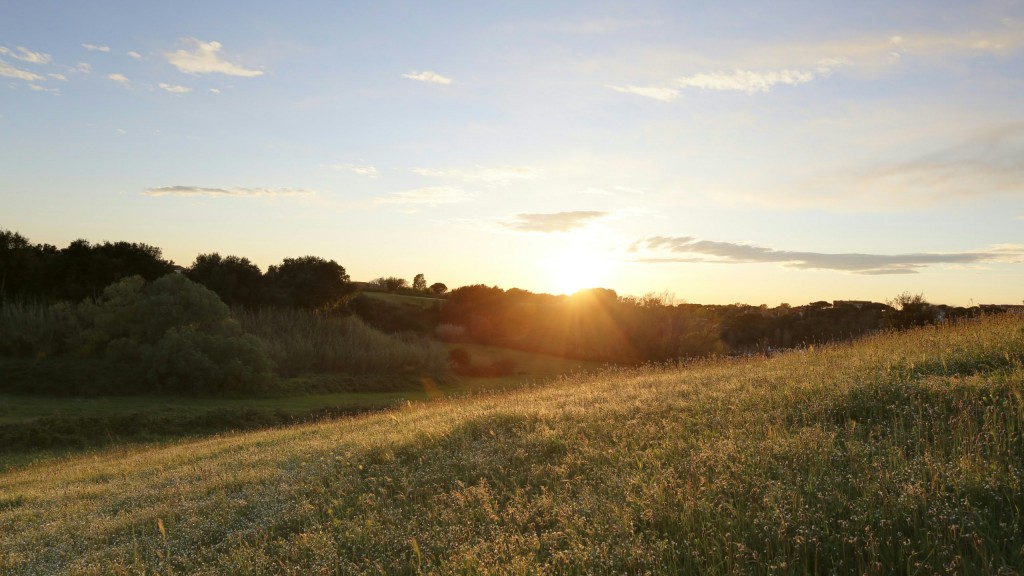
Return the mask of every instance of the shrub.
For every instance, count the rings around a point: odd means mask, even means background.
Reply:
[[[437,326],[434,331],[436,337],[445,342],[455,342],[464,340],[466,337],[466,329],[460,325],[445,323]]]
[[[83,328],[76,306],[65,303],[60,303],[53,305],[31,304],[8,304],[0,307],[0,356],[27,357],[48,357],[65,353],[82,346]]]
[[[200,332],[193,326],[172,327],[157,343],[145,352],[143,363],[148,370],[145,377],[154,390],[158,391],[199,394],[226,392],[243,392],[263,388],[269,385],[272,366],[263,343],[258,339],[248,334],[218,335]]]
[[[444,371],[446,356],[441,344],[431,339],[411,334],[390,335],[370,327],[354,316],[341,317],[322,312],[297,309],[265,309],[254,311],[235,308],[234,312],[245,331],[264,340],[280,375],[287,376],[320,372],[385,373],[413,373],[439,375]]]
[[[148,392],[199,393],[239,392],[264,388],[272,378],[272,365],[264,344],[253,336],[245,334],[215,293],[179,274],[170,274],[147,284],[139,277],[129,277],[108,286],[96,303],[64,304],[47,307],[5,307],[0,315],[0,355],[40,358],[53,355],[77,356],[78,365],[103,364],[98,373],[105,377],[84,385],[71,374],[54,374],[45,366],[23,367],[23,382],[11,384],[9,389],[75,393]]]
[[[448,360],[450,364],[457,368],[468,366],[472,363],[470,352],[463,348],[456,348],[449,351]]]

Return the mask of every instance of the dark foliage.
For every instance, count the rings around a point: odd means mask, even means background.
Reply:
[[[153,280],[174,270],[174,264],[161,258],[161,249],[139,243],[119,242],[96,244],[83,240],[76,240],[61,250],[49,245],[33,244],[17,233],[0,229],[0,303],[11,300],[54,301],[63,300],[80,301],[86,298],[96,298],[108,284],[130,276],[139,276],[146,280]]]
[[[198,255],[195,261],[186,272],[189,279],[203,285],[217,294],[223,302],[230,306],[240,305],[249,308],[255,308],[264,304],[262,285],[263,275],[259,268],[244,257],[230,256],[222,257],[216,253]]]
[[[305,256],[297,258],[285,258],[281,264],[270,266],[265,276],[266,301],[276,305],[310,309],[344,309],[355,290],[345,269],[335,261],[313,256]]]

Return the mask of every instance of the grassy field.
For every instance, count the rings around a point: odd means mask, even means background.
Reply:
[[[194,437],[230,431],[249,430],[378,410],[408,402],[417,402],[470,393],[514,388],[546,381],[563,374],[600,369],[599,365],[560,358],[468,344],[477,363],[486,363],[508,358],[516,364],[515,374],[488,377],[460,377],[449,374],[442,381],[430,376],[398,375],[313,374],[281,380],[278,393],[243,397],[199,397],[147,395],[79,397],[65,396],[0,394],[0,470],[115,444],[164,442],[179,437]],[[325,392],[339,390],[397,390],[393,392]]]
[[[397,304],[406,304],[426,308],[439,305],[445,301],[443,297],[436,295],[426,295],[420,296],[367,290],[360,293],[368,298],[376,299],[387,302]]]
[[[461,348],[468,352],[474,366],[485,366],[507,361],[513,368],[510,374],[491,376],[457,376],[453,389],[464,391],[496,390],[517,388],[527,384],[544,382],[560,376],[597,372],[607,368],[603,364],[543,354],[520,351],[501,347],[467,343],[450,343],[445,345],[449,351]]]
[[[1015,574],[1024,563],[1024,319],[1002,316],[968,324],[882,336],[854,344],[753,359],[709,362],[678,369],[650,368],[571,377],[552,384],[489,395],[471,395],[340,420],[184,442],[153,449],[117,449],[0,472],[0,573],[37,574],[327,574],[512,573],[797,574]]]

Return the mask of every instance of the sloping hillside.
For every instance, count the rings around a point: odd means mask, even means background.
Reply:
[[[1006,315],[948,327],[881,336],[852,345],[797,352],[774,357],[605,373],[515,392],[412,405],[382,414],[180,444],[150,451],[112,451],[0,474],[0,573],[293,573],[813,573],[995,573],[1024,565],[1024,319]]]

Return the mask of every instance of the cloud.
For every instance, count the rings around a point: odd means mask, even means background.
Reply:
[[[418,72],[414,71],[402,75],[402,77],[424,82],[434,83],[447,85],[452,83],[452,79],[431,71]]]
[[[192,186],[180,186],[174,186],[148,189],[142,193],[148,196],[171,196],[194,197],[200,196],[213,197],[233,197],[237,198],[252,197],[286,197],[309,196],[314,195],[315,192],[305,190],[293,189],[238,188],[208,188]]]
[[[0,45],[0,55],[7,56],[22,61],[33,64],[45,64],[50,63],[52,59],[49,54],[34,52],[18,45],[16,51]]]
[[[770,91],[775,85],[783,85],[794,86],[812,81],[815,77],[815,71],[805,70],[782,69],[763,71],[737,70],[729,72],[700,73],[692,76],[679,78],[673,83],[676,88],[697,88],[706,90],[729,91],[740,91],[750,93]]]
[[[83,62],[79,62],[72,70],[72,72],[86,74],[92,73],[92,68],[91,64]]]
[[[190,74],[222,74],[243,77],[254,77],[263,75],[263,71],[248,69],[221,59],[219,53],[223,47],[218,41],[206,42],[193,38],[183,38],[181,41],[192,46],[193,50],[179,50],[163,54],[168,62],[182,72]]]
[[[641,86],[630,85],[626,86],[619,86],[611,85],[607,87],[618,92],[633,94],[658,100],[665,102],[669,102],[679,97],[680,93],[678,89],[671,87]]]
[[[859,171],[855,175],[855,182],[862,192],[891,198],[900,203],[919,204],[924,201],[1024,193],[1024,123],[1013,123],[989,129],[953,146],[907,161],[890,163]]]
[[[51,78],[61,81],[67,81],[67,77],[65,75],[56,73],[50,73],[47,75]]]
[[[1024,198],[1024,121],[1016,121],[974,130],[944,145],[936,144],[919,154],[903,156],[899,151],[879,155],[880,158],[842,165],[842,159],[833,167],[799,169],[772,181],[768,175],[752,185],[725,186],[714,191],[714,200],[730,204],[756,204],[773,210],[813,208],[852,212],[894,212],[997,198]]]
[[[88,51],[95,51],[107,53],[111,50],[109,46],[96,45],[85,43],[80,45]]]
[[[141,60],[143,56],[139,53],[134,51],[130,51],[126,54],[130,57],[137,60]]]
[[[761,71],[737,69],[730,71],[718,71],[707,73],[700,73],[675,79],[662,86],[638,86],[634,85],[620,86],[613,85],[607,86],[612,90],[646,97],[666,102],[674,100],[679,97],[683,89],[696,89],[718,91],[736,91],[748,93],[767,92],[776,86],[795,86],[808,83],[818,77],[829,75],[835,69],[849,64],[849,60],[838,58],[829,58],[818,62],[814,69],[793,69],[787,68]]]
[[[539,178],[543,173],[538,170],[530,167],[516,166],[477,167],[468,170],[460,169],[444,169],[416,168],[411,171],[422,176],[462,181],[473,183],[482,183],[493,186],[504,185],[513,180],[527,180]]]
[[[165,83],[159,83],[159,88],[165,91],[176,94],[182,94],[187,93],[192,91],[192,89],[188,87],[177,85],[173,85]]]
[[[34,91],[47,92],[56,94],[60,94],[59,89],[55,88],[50,88],[42,86],[33,83],[29,83],[29,88]]]
[[[124,85],[127,85],[131,83],[131,81],[123,75],[119,73],[111,73],[106,76],[107,79],[120,83]]]
[[[1024,34],[1018,26],[1006,26],[953,34],[908,32],[895,35],[804,44],[786,44],[758,46],[731,69],[697,73],[649,85],[621,84],[608,85],[608,89],[668,102],[678,98],[683,90],[694,89],[753,93],[766,92],[778,86],[799,86],[829,75],[838,69],[847,67],[864,70],[880,69],[903,63],[925,60],[946,65],[959,59],[986,56],[1004,57],[1018,53],[1024,48]]]
[[[935,265],[962,265],[1001,262],[1006,263],[1020,263],[1024,257],[1024,245],[1007,245],[997,246],[984,251],[974,251],[951,253],[918,253],[889,255],[850,253],[825,253],[779,250],[747,244],[701,240],[691,236],[671,237],[656,236],[635,242],[630,248],[631,252],[650,255],[637,258],[633,261],[645,263],[697,263],[742,264],[777,263],[791,268],[804,269],[830,270],[862,275],[916,274],[921,269]]]
[[[378,172],[375,166],[367,165],[341,164],[337,164],[332,167],[338,171],[347,171],[355,174],[372,178],[378,177]]]
[[[583,227],[596,220],[608,216],[609,212],[597,211],[572,211],[568,212],[517,214],[512,221],[500,223],[506,227],[519,231],[548,233],[559,232],[564,232]]]
[[[19,69],[0,59],[0,76],[19,79],[24,81],[33,82],[43,80],[43,77],[37,74],[24,70]]]
[[[434,205],[459,203],[471,200],[475,196],[458,188],[449,186],[437,186],[435,187],[428,187],[393,193],[385,197],[379,197],[375,199],[375,204],[421,204]]]

